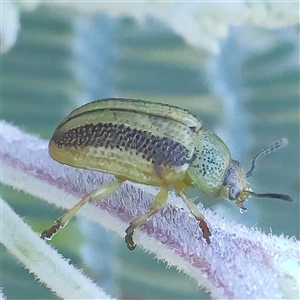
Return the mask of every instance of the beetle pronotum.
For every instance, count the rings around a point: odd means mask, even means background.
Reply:
[[[116,191],[122,184],[126,180],[159,187],[159,191],[147,213],[132,220],[126,231],[125,241],[130,251],[135,248],[133,237],[134,229],[145,223],[148,218],[159,211],[166,201],[169,189],[173,189],[182,199],[198,221],[204,237],[209,244],[211,233],[202,214],[198,210],[194,204],[188,200],[185,193],[188,187],[192,186],[198,188],[210,197],[221,197],[234,200],[241,210],[245,210],[243,203],[250,196],[276,198],[288,201],[293,201],[288,195],[270,193],[259,194],[252,191],[246,178],[252,175],[257,159],[261,156],[281,148],[287,144],[287,139],[282,139],[273,143],[267,148],[260,151],[253,160],[251,169],[246,173],[237,161],[233,160],[229,150],[223,141],[212,132],[203,128],[201,122],[187,111],[174,106],[140,100],[117,98],[110,98],[89,103],[76,109],[61,122],[56,129],[49,143],[49,152],[52,158],[61,163],[76,167],[106,172],[114,175],[117,181],[99,187],[86,196],[57,221],[52,227],[42,233],[41,237],[49,239],[61,228],[65,226],[76,213],[85,203],[105,199]]]

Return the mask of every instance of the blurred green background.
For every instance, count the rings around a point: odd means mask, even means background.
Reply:
[[[241,215],[233,203],[207,198],[199,190],[190,190],[190,196],[198,195],[201,202],[222,216],[249,226],[257,226],[265,232],[299,237],[299,26],[272,30],[250,27],[231,27],[227,38],[221,42],[221,52],[215,56],[187,45],[184,40],[158,21],[150,18],[142,25],[129,17],[111,19],[105,15],[81,16],[55,6],[40,6],[34,11],[21,13],[21,29],[16,45],[8,52],[2,55],[2,96],[1,117],[48,140],[59,121],[74,108],[86,102],[107,97],[124,97],[137,98],[173,104],[188,109],[203,121],[206,127],[216,132],[224,139],[231,150],[233,157],[241,161],[247,170],[250,166],[251,160],[258,151],[280,137],[287,137],[290,143],[288,147],[261,159],[251,181],[253,190],[257,192],[277,192],[290,194],[295,202],[289,203],[268,199],[252,199],[247,202],[248,214]],[[97,282],[111,295],[123,299],[209,299],[209,295],[202,290],[189,278],[140,250],[128,251],[122,239],[81,218],[78,218],[51,242],[63,255],[71,259],[72,263]],[[24,269],[22,265],[1,246],[1,284],[8,299],[55,299],[52,293]],[[3,185],[0,192],[17,213],[37,231],[42,231],[64,212],[56,208]],[[105,246],[103,240],[109,241]]]

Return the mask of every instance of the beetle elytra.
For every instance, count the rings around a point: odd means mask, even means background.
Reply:
[[[209,244],[211,233],[203,216],[192,202],[188,200],[185,193],[188,187],[196,187],[206,194],[211,197],[221,197],[234,200],[241,210],[246,210],[243,204],[249,196],[276,198],[288,201],[293,201],[288,195],[270,193],[264,194],[259,194],[252,191],[246,177],[251,176],[258,158],[282,147],[287,144],[287,139],[282,139],[272,144],[267,148],[260,151],[253,160],[251,169],[246,173],[239,163],[231,158],[230,151],[222,140],[212,132],[203,128],[201,121],[185,110],[174,106],[140,100],[117,98],[110,98],[89,103],[74,110],[58,125],[49,143],[49,152],[52,158],[61,163],[76,167],[106,172],[115,175],[116,181],[98,188],[85,197],[63,216],[50,228],[42,233],[41,237],[49,239],[61,228],[65,226],[81,207],[88,202],[102,200],[114,193],[122,184],[126,180],[159,187],[159,191],[147,213],[132,220],[126,231],[125,241],[129,249],[133,250],[135,246],[133,235],[135,228],[145,223],[150,216],[158,212],[167,200],[169,190],[172,189],[179,195],[198,221],[204,237]]]

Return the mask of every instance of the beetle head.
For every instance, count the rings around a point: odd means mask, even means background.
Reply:
[[[256,193],[251,190],[249,182],[247,181],[247,177],[250,177],[255,169],[257,159],[261,156],[268,154],[282,147],[286,146],[288,142],[287,139],[284,138],[280,140],[273,143],[267,148],[263,149],[256,155],[252,161],[252,165],[250,169],[247,174],[241,166],[239,162],[232,159],[225,173],[223,185],[221,189],[221,194],[223,197],[236,202],[236,203],[240,208],[242,213],[247,210],[243,204],[249,196],[253,196],[261,198],[274,198],[283,200],[288,201],[292,201],[292,198],[288,195],[272,193]]]
[[[239,162],[235,160],[231,160],[226,172],[225,175],[221,194],[223,197],[235,202],[239,206],[242,213],[247,211],[246,207],[243,204],[247,199],[252,191],[246,177],[246,172],[241,166]]]

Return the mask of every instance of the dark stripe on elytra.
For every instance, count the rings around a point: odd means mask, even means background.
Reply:
[[[59,136],[54,134],[52,139],[59,148],[63,146],[68,147],[80,147],[82,148],[90,146],[92,147],[117,148],[121,151],[135,150],[136,155],[141,154],[144,159],[151,162],[156,165],[167,165],[180,166],[186,163],[189,152],[188,149],[179,143],[169,138],[165,137],[154,136],[149,132],[131,128],[126,126],[109,123],[100,123],[96,124],[90,124],[74,128]]]

